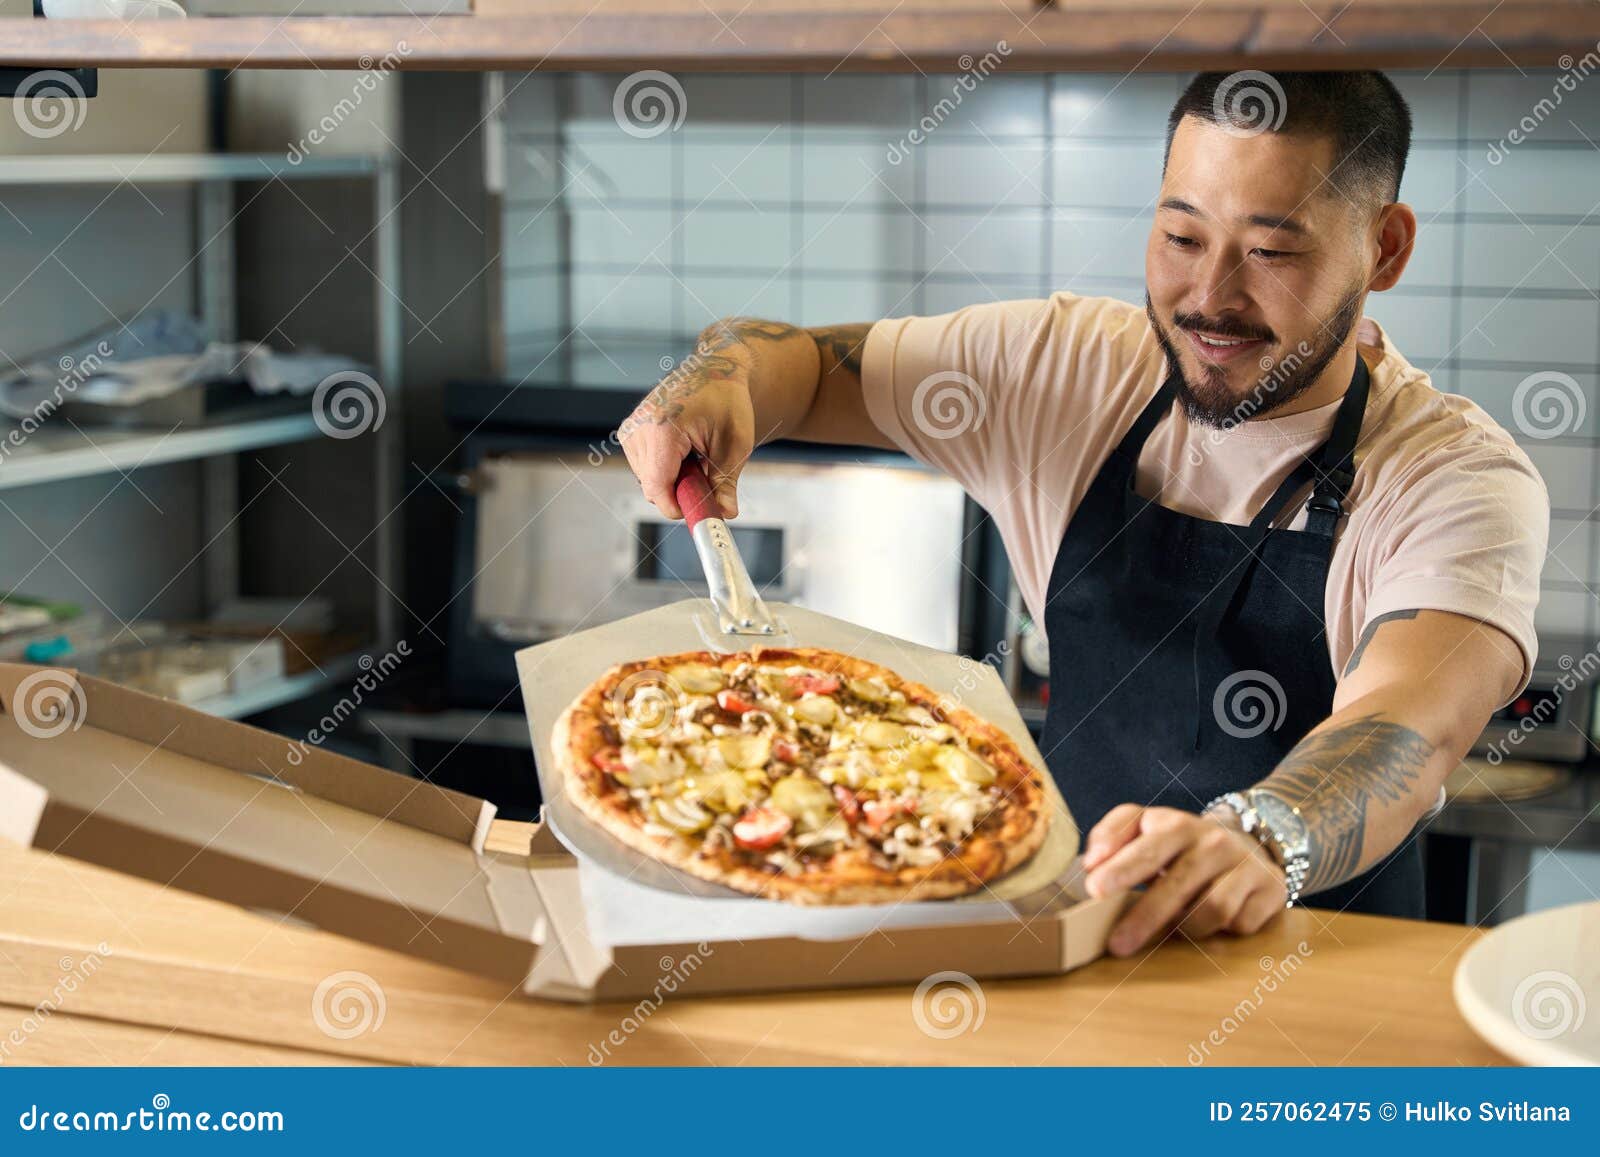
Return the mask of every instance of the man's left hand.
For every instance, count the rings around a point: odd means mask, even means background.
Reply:
[[[1283,870],[1255,839],[1216,817],[1197,815],[1175,809],[1124,804],[1112,809],[1089,833],[1085,849],[1086,883],[1091,896],[1106,896],[1144,884],[1146,889],[1113,930],[1107,947],[1115,955],[1128,955],[1175,930],[1194,940],[1224,931],[1245,935],[1257,931],[1286,907],[1287,891]]]

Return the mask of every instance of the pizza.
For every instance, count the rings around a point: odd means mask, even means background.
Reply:
[[[1029,860],[1044,841],[1050,814],[1042,775],[1007,734],[956,704],[875,664],[826,649],[757,647],[742,653],[688,652],[615,666],[587,688],[558,719],[551,742],[567,796],[585,816],[628,846],[696,877],[759,896],[803,904],[855,904],[946,898],[973,892]]]

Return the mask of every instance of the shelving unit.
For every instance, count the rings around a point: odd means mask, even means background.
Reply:
[[[696,6],[600,5],[572,1],[568,10],[522,16],[350,17],[220,17],[151,22],[0,20],[0,64],[37,67],[368,68],[387,58],[403,69],[716,70],[780,69],[798,71],[953,71],[963,56],[981,57],[1007,41],[1006,71],[1343,67],[1550,67],[1561,53],[1584,54],[1600,39],[1600,11],[1588,0],[1210,0],[1198,12],[1191,0],[1018,0],[1006,10],[989,0],[973,0],[970,8],[884,3],[881,11],[844,10],[802,0]]]
[[[238,719],[298,700],[315,692],[353,678],[359,669],[358,662],[363,652],[352,652],[323,662],[318,670],[281,677],[241,692],[221,695],[190,704],[195,708],[223,718]]]
[[[400,519],[385,517],[396,504],[401,476],[399,375],[401,358],[397,169],[391,157],[308,158],[295,165],[282,156],[202,154],[196,155],[21,157],[0,159],[0,186],[69,184],[180,183],[196,187],[195,297],[210,333],[222,341],[236,337],[233,182],[365,178],[371,180],[374,236],[375,369],[387,410],[383,423],[363,437],[376,438],[373,494],[380,523],[375,533],[374,646],[385,650],[399,639]],[[203,588],[208,607],[236,594],[239,587],[237,454],[248,450],[311,440],[323,436],[310,409],[288,413],[268,401],[214,421],[171,429],[78,427],[50,420],[0,455],[0,490],[188,460],[203,461]],[[288,703],[354,675],[360,655],[358,651],[323,663],[317,671],[287,676],[240,693],[215,697],[196,705],[217,715],[238,718]]]
[[[249,419],[243,418],[201,426],[181,427],[175,430],[53,427],[39,429],[0,462],[0,490],[220,455],[308,440],[320,435],[310,412]]]

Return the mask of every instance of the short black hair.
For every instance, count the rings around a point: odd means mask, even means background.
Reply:
[[[1331,184],[1349,200],[1379,199],[1379,203],[1396,202],[1410,146],[1412,122],[1409,106],[1392,81],[1379,71],[1296,71],[1264,72],[1251,70],[1231,73],[1212,72],[1199,74],[1191,81],[1171,110],[1167,126],[1165,165],[1178,124],[1186,115],[1244,133],[1275,132],[1328,136],[1334,144],[1334,168]]]

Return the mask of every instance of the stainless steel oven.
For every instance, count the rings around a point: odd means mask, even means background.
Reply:
[[[741,516],[732,525],[744,558],[767,598],[799,604],[946,651],[958,648],[965,497],[956,482],[911,464],[858,464],[846,460],[810,461],[759,455],[747,465],[740,479]],[[599,455],[574,449],[512,452],[485,457],[471,473],[476,529],[471,600],[473,629],[516,645],[557,635],[706,592],[700,567],[682,523],[666,520],[645,500],[621,453]]]

